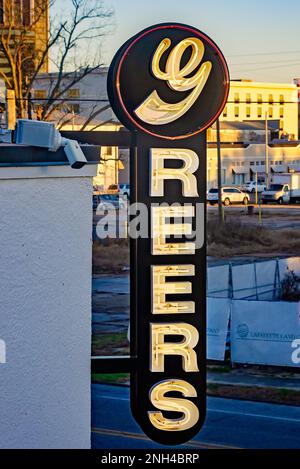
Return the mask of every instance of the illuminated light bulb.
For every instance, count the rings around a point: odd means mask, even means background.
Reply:
[[[192,301],[166,301],[166,295],[171,294],[188,294],[192,293],[192,286],[191,282],[166,282],[166,277],[195,276],[195,267],[192,265],[178,265],[174,266],[152,266],[152,314],[191,314],[195,313],[195,303]]]
[[[195,208],[192,206],[182,206],[178,207],[151,207],[152,227],[152,255],[162,255],[166,254],[171,255],[195,255],[196,247],[194,242],[173,243],[175,242],[167,243],[166,238],[173,235],[180,236],[192,235],[192,227],[191,223],[181,224],[183,223],[166,224],[166,218],[193,218],[195,215]]]
[[[208,80],[212,69],[212,63],[208,61],[203,63],[199,69],[193,76],[188,76],[193,73],[200,64],[203,58],[205,49],[203,43],[199,38],[191,37],[183,40],[173,48],[168,57],[165,72],[161,71],[160,64],[162,56],[172,43],[167,37],[160,43],[153,57],[152,64],[152,73],[158,79],[166,81],[171,89],[178,92],[184,92],[192,90],[190,94],[181,101],[176,103],[167,103],[161,99],[155,89],[138,108],[133,112],[144,122],[154,125],[164,125],[175,121],[181,117],[195,104]],[[187,48],[192,48],[192,54],[187,64],[181,69],[182,58]]]
[[[181,418],[173,419],[165,418],[161,412],[152,411],[148,412],[148,415],[151,423],[156,429],[164,431],[183,431],[194,427],[199,420],[199,411],[194,403],[187,399],[171,397],[166,396],[167,393],[172,392],[179,392],[185,397],[197,397],[197,393],[194,387],[190,384],[182,380],[173,379],[175,380],[167,380],[157,384],[150,390],[150,400],[152,404],[156,409],[183,414]]]
[[[153,197],[160,197],[164,196],[164,180],[181,180],[183,189],[182,192],[185,197],[199,197],[197,185],[197,180],[194,174],[197,170],[199,166],[199,160],[198,156],[194,151],[186,149],[166,149],[154,148],[150,150],[151,166],[151,190],[150,195]],[[165,160],[181,160],[184,164],[182,168],[175,169],[169,168],[165,168]]]
[[[151,345],[150,368],[151,372],[164,372],[164,366],[165,356],[182,356],[182,366],[185,372],[194,372],[199,371],[196,353],[194,349],[199,341],[199,333],[195,327],[189,324],[183,323],[168,324],[151,324]],[[180,336],[184,339],[180,342],[165,342],[165,336]]]

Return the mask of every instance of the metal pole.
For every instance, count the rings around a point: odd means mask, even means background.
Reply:
[[[219,222],[225,221],[224,220],[223,214],[222,195],[222,170],[221,151],[220,130],[220,122],[218,118],[216,122],[217,138],[217,161],[218,183],[218,216]]]
[[[258,174],[256,171],[256,178],[255,176],[256,184],[256,188],[255,192],[256,194],[255,203],[257,206],[258,202]]]
[[[32,92],[30,91],[28,95],[28,119],[31,120],[32,120]]]
[[[269,158],[268,139],[268,115],[266,111],[265,116],[265,166],[266,180],[266,184],[267,190],[269,187]]]
[[[262,225],[262,214],[261,199],[259,202],[259,224]]]

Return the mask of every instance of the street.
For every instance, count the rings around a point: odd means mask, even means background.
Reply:
[[[300,407],[209,397],[207,405],[208,410],[206,422],[200,434],[192,441],[179,448],[215,449],[300,449]],[[92,388],[92,448],[97,449],[159,449],[165,448],[150,441],[141,431],[131,416],[128,387],[113,386],[94,384]]]

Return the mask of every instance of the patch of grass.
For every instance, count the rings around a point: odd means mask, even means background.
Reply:
[[[208,255],[219,258],[223,258],[241,255],[290,255],[299,254],[300,250],[300,231],[291,229],[273,230],[265,228],[261,226],[245,225],[238,222],[230,222],[220,223],[214,220],[209,220],[207,227],[207,247]]]
[[[209,383],[207,387],[207,394],[211,396],[220,397],[224,397],[238,399],[267,402],[282,404],[299,405],[300,399],[300,392],[292,390],[263,387],[230,385],[226,385],[215,383]]]
[[[121,333],[101,334],[93,335],[92,340],[92,356],[111,356],[115,355],[120,356],[129,354],[129,343],[127,337],[127,333],[123,332],[119,332]]]
[[[214,365],[208,367],[208,369],[209,371],[219,373],[230,373],[231,371],[230,365],[218,366],[212,366]]]
[[[114,374],[92,374],[92,382],[98,383],[117,384],[124,384],[128,382],[129,380],[129,374],[125,373],[118,373]]]
[[[207,251],[208,255],[218,258],[229,258],[235,256],[281,256],[298,255],[300,251],[300,230],[286,228],[273,230],[270,228],[249,223],[243,223],[228,218],[224,223],[219,223],[215,216],[207,221]],[[104,244],[96,240],[93,245],[93,274],[120,274],[128,271],[130,263],[129,250],[129,244],[128,240],[120,239],[114,240],[106,240]]]
[[[115,239],[111,240],[107,240],[101,244],[98,240],[93,243],[93,274],[119,274],[124,272],[124,270],[129,268],[130,257],[129,250],[129,245],[128,240],[120,239],[121,240]]]

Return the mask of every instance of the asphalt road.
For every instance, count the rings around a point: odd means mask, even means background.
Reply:
[[[300,407],[270,404],[210,397],[208,401],[208,411],[205,425],[196,439],[181,447],[188,449],[224,449],[228,448],[267,449],[300,449]],[[129,393],[129,387],[112,386],[95,384],[92,388],[92,445],[94,449],[161,449],[166,448],[152,442],[143,434],[133,419],[130,412]]]

